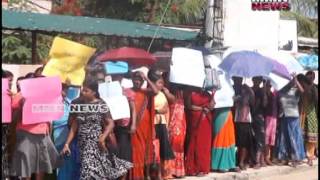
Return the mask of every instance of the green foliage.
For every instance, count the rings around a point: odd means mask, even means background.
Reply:
[[[4,35],[2,38],[2,60],[8,63],[22,63],[22,64],[31,62],[31,55],[30,44],[27,43],[23,38],[12,35]]]
[[[302,36],[306,37],[317,38],[318,36],[318,22],[313,21],[310,19],[298,13],[290,11],[288,12],[283,11],[282,13],[281,11],[281,17],[284,18],[296,19],[298,27],[298,36]]]

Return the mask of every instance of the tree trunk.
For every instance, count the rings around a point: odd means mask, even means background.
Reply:
[[[156,13],[158,9],[159,5],[159,1],[158,0],[154,0],[151,11],[150,10],[149,20],[147,21],[152,22],[153,22],[156,16]]]

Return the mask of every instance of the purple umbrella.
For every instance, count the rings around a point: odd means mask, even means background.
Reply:
[[[284,65],[280,63],[275,60],[271,60],[273,64],[273,68],[272,72],[284,78],[291,79],[290,73],[289,72],[286,67],[285,65],[284,67]]]
[[[257,76],[264,76],[268,77],[269,73],[272,72],[274,65],[271,59],[268,58],[259,54],[259,53],[251,51],[237,51],[239,52],[234,52],[225,57],[221,64],[218,66],[231,76],[235,76],[249,78]]]

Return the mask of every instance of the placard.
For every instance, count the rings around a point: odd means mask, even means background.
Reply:
[[[232,107],[234,103],[233,101],[233,97],[235,94],[234,90],[231,84],[231,80],[225,72],[220,68],[218,66],[222,61],[221,59],[216,56],[212,55],[205,56],[205,58],[209,61],[211,67],[217,69],[218,72],[221,85],[221,89],[220,89],[215,92],[214,98],[216,105],[215,103],[215,108],[221,108],[228,107]]]
[[[121,86],[119,82],[117,81],[111,81],[113,82],[105,83],[100,83],[99,86],[99,92],[100,96],[107,104],[110,110],[111,115],[113,120],[119,120],[125,118],[130,118],[130,109],[129,105],[128,100],[123,94],[123,91]]]
[[[91,56],[95,53],[96,49],[65,39],[58,37],[56,37],[53,42],[49,55],[50,55],[50,59],[44,68],[42,74],[45,76],[59,76],[64,84],[68,78],[71,85],[75,85],[79,86],[83,83],[85,76],[85,66]]]
[[[59,77],[46,77],[44,78],[38,78],[22,80],[20,82],[21,91],[22,95],[25,99],[25,102],[23,107],[22,122],[24,124],[32,124],[46,122],[50,122],[61,118],[64,113],[63,102],[61,94],[62,89],[62,85]]]
[[[11,102],[11,98],[8,93],[9,87],[9,80],[6,78],[2,78],[2,123],[10,123],[12,120],[12,113]]]
[[[170,65],[170,74],[169,78],[170,82],[178,84],[188,85],[202,88],[204,83],[205,76],[205,72],[202,52],[197,50],[185,48],[173,48],[172,53],[172,65]]]

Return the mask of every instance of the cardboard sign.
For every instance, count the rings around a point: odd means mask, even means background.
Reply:
[[[58,76],[62,79],[60,80],[65,83],[68,78],[71,84],[79,86],[83,83],[85,76],[85,66],[91,56],[95,53],[96,49],[87,46],[68,40],[58,37],[56,37],[53,42],[49,55],[50,55],[50,60],[46,65],[42,73],[45,76]]]
[[[275,88],[278,92],[281,89],[291,81],[287,79],[277,75],[273,73],[270,73],[269,76],[268,80],[269,79],[271,80],[271,84],[273,88]]]
[[[4,78],[2,78],[2,123],[10,123],[12,120],[12,116],[11,109],[12,111],[11,104],[11,98],[8,94],[9,87],[9,83],[8,79]]]
[[[69,87],[67,91],[67,93],[66,97],[69,102],[70,102],[75,99],[79,97],[80,95],[80,88],[78,87]]]
[[[129,66],[128,68],[128,63],[126,62],[121,61],[113,62],[109,61],[104,63],[105,70],[107,74],[123,74],[128,72]]]
[[[212,55],[210,55],[205,57],[209,62],[211,67],[217,69],[218,72],[221,85],[221,89],[217,90],[215,93],[214,98],[216,105],[215,103],[215,108],[221,108],[228,107],[232,107],[234,103],[233,101],[233,97],[235,94],[234,90],[231,84],[231,80],[225,72],[220,68],[218,66],[222,61],[221,59],[216,56]]]
[[[62,87],[61,82],[59,77],[47,77],[43,78],[28,79],[20,81],[21,90],[22,96],[26,99],[23,107],[22,124],[33,124],[45,122],[50,122],[59,119],[63,116],[64,112],[63,103],[61,93]]]
[[[173,48],[172,55],[172,65],[170,65],[170,74],[169,78],[170,82],[178,84],[188,85],[198,87],[203,87],[205,76],[205,72],[202,52],[197,50],[185,48]]]
[[[110,110],[111,115],[114,121],[115,120],[119,120],[125,118],[130,118],[130,109],[129,104],[127,99],[123,94],[121,86],[119,82],[117,81],[113,81],[109,83],[100,83],[99,86],[99,92],[100,96],[107,104]]]

